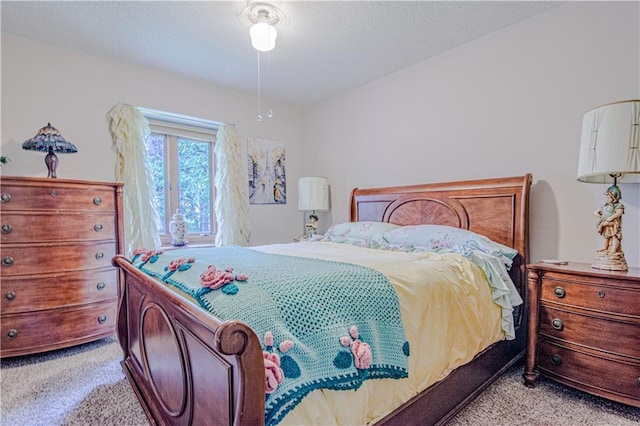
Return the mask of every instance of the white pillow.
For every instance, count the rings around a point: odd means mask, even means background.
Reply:
[[[415,225],[413,226],[402,226],[384,233],[383,240],[393,249],[409,251],[432,251],[437,252],[478,250],[502,259],[509,267],[513,258],[518,254],[517,250],[493,241],[486,237],[465,229],[441,225]]]
[[[383,237],[384,234],[395,229],[400,228],[400,226],[391,223],[366,221],[360,222],[349,222],[333,225],[329,229],[324,235],[323,240],[338,243],[349,244],[363,247],[376,248],[386,248],[386,243]]]

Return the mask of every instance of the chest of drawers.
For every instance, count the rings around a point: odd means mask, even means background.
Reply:
[[[1,357],[23,355],[71,346],[105,337],[114,333],[119,281],[118,271],[111,265],[111,257],[122,252],[123,231],[122,224],[122,184],[5,176],[0,178],[0,199],[2,211],[0,229],[0,243]]]
[[[588,264],[571,262],[567,265],[534,264],[529,266],[528,284],[529,300],[529,316],[526,363],[524,377],[526,386],[534,387],[537,372],[562,383],[605,398],[640,407],[640,268],[631,268],[626,272],[596,270]]]

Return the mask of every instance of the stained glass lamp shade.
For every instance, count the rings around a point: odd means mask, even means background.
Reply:
[[[22,144],[22,149],[43,152],[47,152],[45,159],[45,164],[47,165],[49,178],[57,178],[56,170],[59,162],[56,153],[77,153],[77,147],[66,140],[57,129],[53,127],[48,123],[45,127],[41,128],[35,136]]]

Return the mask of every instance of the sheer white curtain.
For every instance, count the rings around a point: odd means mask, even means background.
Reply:
[[[240,146],[235,127],[231,125],[224,125],[218,129],[214,149],[216,161],[216,171],[214,183],[216,189],[215,208],[217,227],[215,245],[220,246],[234,244],[243,246],[248,244],[250,236],[250,229],[247,174],[242,166],[244,163],[241,156]]]
[[[125,250],[129,255],[137,248],[158,249],[161,245],[159,234],[160,224],[160,219],[156,205],[153,180],[147,157],[146,139],[150,133],[148,121],[137,108],[129,105],[117,104],[108,113],[113,143],[117,151],[116,172],[116,181],[124,183],[123,193],[124,203],[125,241]]]

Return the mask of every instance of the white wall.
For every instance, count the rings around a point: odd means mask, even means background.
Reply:
[[[636,2],[574,2],[487,36],[312,107],[302,114],[295,107],[275,104],[277,115],[271,122],[255,122],[256,98],[203,83],[2,34],[2,155],[9,155],[13,161],[0,169],[4,175],[46,176],[42,155],[21,150],[20,145],[49,121],[80,149],[78,154],[60,156],[59,177],[95,180],[113,180],[115,160],[105,115],[112,106],[119,102],[236,124],[241,140],[255,136],[287,143],[288,205],[251,206],[252,244],[286,242],[302,231],[303,218],[296,208],[297,178],[302,175],[326,175],[331,183],[332,211],[320,215],[320,232],[331,222],[347,221],[350,188],[519,175],[530,172],[534,175],[531,204],[531,261],[555,256],[589,263],[601,242],[592,212],[604,202],[604,186],[576,182],[577,161],[582,117],[585,112],[607,102],[640,97],[640,4]],[[640,267],[640,185],[621,185],[626,208],[623,245],[629,265]]]
[[[250,212],[252,227],[251,245],[290,241],[303,230],[301,214],[297,210],[297,179],[301,174],[302,138],[302,116],[298,109],[285,105],[274,103],[275,117],[258,123],[256,119],[257,98],[203,83],[152,70],[125,64],[13,36],[2,33],[2,118],[1,141],[2,155],[9,156],[11,161],[0,169],[3,175],[46,177],[44,154],[21,150],[21,144],[49,122],[78,147],[78,154],[59,154],[58,178],[109,181],[115,180],[115,152],[112,146],[106,114],[118,102],[223,122],[236,124],[238,135],[244,143],[248,137],[283,141],[286,145],[288,183],[287,188],[288,201],[286,205],[251,205]]]
[[[348,201],[351,188],[518,175],[531,172],[534,178],[530,210],[531,260],[559,257],[589,263],[602,243],[596,232],[594,210],[605,202],[604,185],[578,183],[576,177],[582,118],[588,110],[608,102],[640,98],[640,4],[636,2],[577,2],[554,8],[546,13],[484,37],[426,61],[314,106],[305,113],[305,138],[304,165],[308,173],[329,176],[332,192],[332,212],[320,220],[348,221]],[[621,185],[625,207],[623,248],[630,266],[640,267],[640,185]]]

